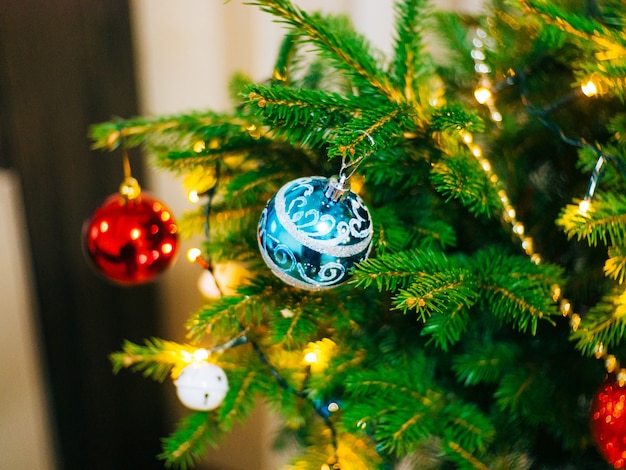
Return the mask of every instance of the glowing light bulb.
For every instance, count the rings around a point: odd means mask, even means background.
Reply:
[[[339,410],[339,404],[335,402],[332,402],[328,404],[327,408],[329,412],[333,413]]]
[[[530,254],[529,255],[533,253],[533,242],[532,238],[528,237],[527,237],[523,239],[522,244],[522,248],[525,250],[526,254]]]
[[[605,352],[604,346],[603,343],[599,343],[595,345],[594,350],[594,354],[597,359],[598,359],[602,358]]]
[[[318,360],[318,354],[315,352],[309,352],[305,355],[304,360],[304,361],[310,364],[313,364],[317,362]]]
[[[188,200],[192,203],[198,203],[200,199],[200,198],[197,191],[195,190],[191,190],[188,194]]]
[[[202,253],[200,249],[196,248],[190,248],[187,253],[187,257],[190,262],[196,262],[199,257],[200,257]]]
[[[483,104],[487,103],[492,96],[491,92],[488,88],[484,87],[478,87],[474,92],[474,96],[476,100],[478,103]]]
[[[552,286],[552,298],[554,302],[558,301],[562,294],[562,291],[559,285],[556,284]]]
[[[608,355],[605,360],[605,366],[606,370],[610,373],[614,372],[617,367],[617,360],[615,356],[613,355]]]
[[[193,356],[194,360],[200,362],[198,361],[203,361],[207,359],[209,356],[209,351],[205,349],[198,349],[194,351]]]
[[[590,200],[586,199],[585,199],[581,201],[579,205],[578,210],[581,215],[586,216],[591,208],[591,204]]]
[[[588,97],[592,97],[598,94],[598,89],[596,85],[593,81],[589,80],[588,82],[582,85],[581,86],[581,91]]]

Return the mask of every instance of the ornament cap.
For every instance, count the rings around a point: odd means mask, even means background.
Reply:
[[[350,186],[346,179],[345,175],[341,175],[340,178],[334,177],[329,178],[327,187],[324,192],[326,198],[328,198],[332,202],[339,202],[343,200],[350,191]]]
[[[136,199],[141,192],[141,188],[138,182],[135,178],[131,177],[127,177],[120,185],[119,190],[120,193],[127,201]]]

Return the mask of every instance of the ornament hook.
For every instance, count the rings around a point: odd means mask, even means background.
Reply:
[[[345,155],[343,155],[342,160],[341,168],[339,172],[339,181],[342,185],[355,173],[357,169],[364,159],[364,154],[355,159],[354,161],[348,162]],[[362,130],[357,130],[356,133],[363,134],[369,141],[371,146],[375,147],[376,143],[374,138],[366,131]],[[352,167],[352,169],[349,174],[346,175],[346,170]],[[346,191],[350,189],[348,187]]]
[[[326,198],[335,203],[341,201],[347,195],[350,190],[350,185],[347,181],[347,177],[344,173],[340,172],[339,178],[334,176],[329,179],[328,184],[325,190],[324,194]]]
[[[135,199],[139,196],[141,192],[141,188],[137,180],[132,177],[130,163],[127,151],[124,148],[122,151],[123,161],[124,175],[124,179],[119,188],[120,194],[124,197],[126,201],[130,201]]]

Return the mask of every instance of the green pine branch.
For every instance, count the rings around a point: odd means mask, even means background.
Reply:
[[[492,217],[501,211],[502,205],[495,186],[477,160],[466,152],[460,152],[455,155],[442,159],[432,166],[431,180],[436,190],[441,193],[447,202],[456,199],[472,213],[488,217]]]
[[[608,350],[612,350],[621,344],[626,333],[626,296],[621,289],[616,288],[610,293],[605,296],[585,314],[583,320],[580,325],[571,335],[571,339],[576,342],[576,346],[584,355],[591,356],[600,351]]]
[[[616,280],[619,284],[623,284],[626,279],[626,246],[610,246],[608,249],[608,257],[605,262],[604,267],[604,274],[608,277]]]
[[[193,467],[199,460],[207,454],[209,448],[216,448],[218,445],[223,434],[218,425],[217,421],[213,418],[212,413],[204,412],[194,412],[180,420],[174,432],[169,437],[162,439],[162,453],[158,455],[159,459],[163,460],[166,468],[173,468],[182,470],[186,470]]]
[[[127,340],[122,344],[122,350],[111,353],[109,357],[112,364],[114,373],[118,373],[121,369],[129,369],[136,372],[140,372],[146,377],[151,378],[156,381],[161,382],[168,378],[173,367],[180,362],[183,356],[183,351],[189,351],[192,347],[182,344],[157,338],[152,338],[144,340],[144,345],[140,345]]]
[[[395,31],[393,59],[391,65],[391,76],[396,87],[403,91],[404,99],[409,103],[415,103],[420,96],[419,87],[424,80],[425,73],[432,71],[424,45],[424,35],[430,27],[430,16],[428,8],[428,1],[422,0],[404,0],[395,3]]]
[[[344,97],[334,92],[317,90],[295,89],[282,86],[270,86],[252,85],[247,90],[248,102],[252,110],[259,114],[263,119],[265,124],[271,128],[274,135],[284,138],[289,142],[295,145],[307,145],[313,148],[325,145],[328,139],[328,129],[335,129],[344,125],[354,114],[359,112],[362,101]]]
[[[612,192],[610,193],[598,193],[593,200],[589,211],[580,212],[580,200],[575,200],[573,204],[568,204],[560,213],[557,223],[570,239],[585,240],[591,247],[599,244],[623,246],[626,241],[624,237],[626,230],[626,198],[621,194]]]
[[[259,277],[250,281],[249,285],[240,287],[235,295],[222,297],[213,302],[207,304],[191,316],[187,323],[188,336],[196,342],[200,342],[204,336],[209,334],[229,337],[233,337],[242,329],[244,325],[257,324],[261,322],[265,314],[265,310],[276,303],[276,296],[287,288],[266,277]]]
[[[310,14],[296,7],[289,0],[260,0],[251,3],[257,5],[263,10],[271,14],[292,27],[319,49],[320,52],[334,61],[336,67],[350,75],[358,86],[373,90],[395,102],[401,102],[402,93],[390,84],[388,77],[381,68],[372,54],[366,40],[339,18],[325,17],[318,14]]]
[[[463,383],[467,386],[472,386],[480,384],[487,384],[499,382],[503,376],[511,367],[511,364],[517,363],[517,358],[520,354],[519,348],[514,344],[507,342],[478,342],[474,341],[467,344],[463,353],[455,355],[453,359],[452,369],[455,373],[458,381]]]

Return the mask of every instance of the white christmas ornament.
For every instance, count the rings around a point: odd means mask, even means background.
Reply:
[[[228,390],[228,381],[225,372],[218,366],[214,364],[205,362],[194,362],[184,368],[174,383],[177,389],[177,395],[182,404],[190,409],[200,411],[207,411],[212,410],[220,406]]]

